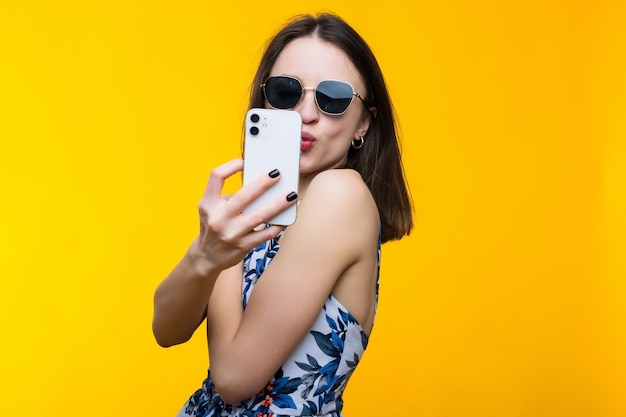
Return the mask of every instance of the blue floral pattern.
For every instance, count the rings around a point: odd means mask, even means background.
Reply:
[[[225,404],[215,389],[210,373],[203,383],[202,388],[192,395],[178,416],[212,417],[278,417],[311,416],[342,417],[343,393],[349,379],[359,362],[368,344],[368,337],[354,317],[330,294],[314,324],[301,343],[277,372],[262,391],[255,396],[236,405]],[[260,245],[248,253],[244,260],[242,302],[245,310],[252,290],[262,274],[279,250],[279,236]],[[378,260],[380,266],[380,240],[378,250]]]

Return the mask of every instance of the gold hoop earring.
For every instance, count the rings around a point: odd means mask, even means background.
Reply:
[[[358,142],[354,139],[351,142],[352,147],[355,149],[359,149],[363,147],[364,143],[364,139],[361,135]]]

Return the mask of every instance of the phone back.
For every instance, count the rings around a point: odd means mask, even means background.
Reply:
[[[292,191],[298,190],[302,122],[300,114],[294,111],[284,110],[252,108],[246,114],[244,145],[244,168],[243,179],[244,185],[260,175],[266,175],[274,169],[278,169],[281,175],[277,183],[244,209],[244,213],[248,212],[285,196]],[[282,225],[290,225],[295,221],[297,208],[295,204],[273,218],[267,223]]]

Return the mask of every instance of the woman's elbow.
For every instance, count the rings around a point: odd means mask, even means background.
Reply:
[[[158,345],[162,347],[166,348],[187,342],[190,338],[190,336],[175,334],[161,327],[157,323],[153,322],[152,327],[153,334]]]
[[[238,371],[223,371],[219,368],[215,369],[212,365],[211,370],[211,376],[216,390],[222,400],[228,404],[236,404],[253,396],[261,390],[261,388],[252,387],[249,373]]]
[[[161,336],[161,337],[156,334],[155,335],[155,339],[158,345],[164,348],[168,348],[176,345],[181,343],[183,342],[178,342],[171,340],[168,339]]]

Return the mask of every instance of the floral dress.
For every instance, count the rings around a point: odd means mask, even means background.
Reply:
[[[343,393],[349,379],[356,367],[368,343],[368,337],[357,321],[337,299],[330,294],[312,327],[300,344],[276,373],[263,390],[255,396],[234,405],[224,403],[215,389],[210,372],[199,390],[194,393],[179,413],[178,417],[192,416],[197,417],[278,417],[309,416],[342,417]],[[280,235],[252,249],[244,259],[242,297],[244,310],[255,285],[280,248],[278,241]],[[380,266],[380,240],[378,250],[378,263]],[[378,299],[378,278],[375,291]]]

